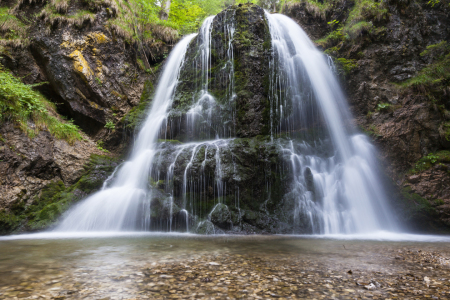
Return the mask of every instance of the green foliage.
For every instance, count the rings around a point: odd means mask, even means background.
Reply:
[[[372,22],[362,21],[353,24],[345,27],[343,30],[351,39],[355,39],[362,35],[364,33],[371,33],[373,28],[374,27]]]
[[[329,0],[329,1],[307,0],[289,0],[284,2],[286,3],[284,4],[291,5],[289,4],[300,3],[305,3],[306,10],[313,15],[321,18],[325,21],[326,17],[333,8],[333,5],[338,1]]]
[[[379,111],[388,110],[392,105],[389,103],[379,103],[377,106],[377,110]]]
[[[170,21],[175,23],[182,34],[190,33],[196,31],[199,27],[203,19],[206,15],[205,11],[199,6],[193,3],[193,1],[174,0],[171,5],[169,17]]]
[[[55,2],[51,1],[53,2],[48,3],[44,8],[38,15],[39,18],[43,19],[46,24],[53,26],[56,24],[73,26],[74,25],[79,27],[86,23],[93,23],[95,19],[95,14],[90,11],[86,10],[79,10],[75,12],[70,14],[65,14],[68,7],[68,2],[61,1],[59,2]],[[63,7],[67,7],[64,10]]]
[[[450,161],[450,151],[445,150],[435,153],[431,153],[421,158],[415,165],[413,169],[409,171],[409,173],[414,174],[430,169],[432,166],[438,163],[444,163],[442,162],[449,163]]]
[[[334,26],[339,24],[339,21],[335,20],[333,20],[331,21],[326,23],[332,27],[334,27]]]
[[[54,136],[59,139],[63,139],[70,143],[83,139],[77,126],[70,121],[62,121],[51,115],[49,111],[55,111],[54,106],[39,93],[33,89],[33,85],[25,85],[6,70],[0,64],[0,123],[9,120],[19,125],[19,127],[31,137],[38,133],[40,129],[46,129]]]
[[[404,87],[418,87],[424,91],[427,87],[434,87],[440,89],[445,87],[449,85],[450,77],[450,54],[447,54],[438,61],[429,65],[424,68],[414,77],[401,84]]]
[[[345,75],[349,74],[352,70],[358,66],[355,59],[337,58],[336,61],[338,63],[338,67],[342,70]]]
[[[413,88],[417,92],[424,94],[429,100],[435,103],[439,102],[442,99],[446,98],[446,91],[450,86],[450,45],[445,41],[440,41],[442,42],[427,47],[420,55],[432,61],[431,63],[421,70],[415,76],[400,84],[400,87],[407,88]]]
[[[431,6],[432,7],[433,7],[441,2],[439,1],[441,0],[429,0],[427,4]]]
[[[109,130],[114,130],[115,128],[115,124],[112,122],[114,121],[108,120],[104,127]]]
[[[329,33],[326,37],[325,37],[315,41],[317,44],[325,48],[327,48],[331,46],[331,45],[335,45],[339,43],[341,41],[348,39],[348,35],[343,33],[342,31],[343,27],[341,27]]]
[[[381,33],[385,30],[384,28],[375,26],[375,23],[387,19],[388,13],[387,5],[384,1],[376,2],[372,0],[356,0],[354,5],[344,23],[341,23],[337,20],[333,20],[327,23],[333,28],[337,25],[341,25],[325,37],[315,41],[316,43],[325,48],[333,47],[341,43],[348,43],[353,41],[365,34],[369,34],[371,36],[375,36]],[[326,1],[321,5],[327,6],[328,9],[332,8],[333,1]]]
[[[7,46],[20,47],[24,47],[29,45],[29,40],[26,36],[26,32],[28,28],[28,26],[18,19],[11,11],[8,7],[0,7],[0,54],[2,51],[2,47]]]
[[[427,46],[425,50],[419,54],[422,56],[430,56],[436,58],[443,58],[446,54],[450,52],[450,45],[448,45],[447,41],[444,40],[440,42],[439,43]]]
[[[100,140],[97,143],[97,144],[96,148],[101,151],[105,153],[109,153],[109,151],[103,148],[104,145],[104,141]]]

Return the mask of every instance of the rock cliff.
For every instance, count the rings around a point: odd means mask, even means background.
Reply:
[[[147,94],[151,93],[152,83],[156,79],[157,67],[163,60],[177,39],[177,32],[169,28],[152,28],[152,36],[143,41],[135,38],[128,32],[123,19],[128,6],[126,2],[92,1],[1,1],[0,6],[2,21],[0,29],[0,64],[15,76],[44,95],[57,109],[50,109],[49,114],[64,123],[67,118],[82,130],[80,139],[70,142],[54,137],[44,126],[33,138],[12,120],[2,119],[0,129],[0,232],[8,232],[15,230],[34,230],[48,226],[73,202],[100,187],[102,182],[113,170],[117,160],[111,158],[121,156],[128,148],[127,140],[139,121],[140,113],[146,102],[139,106],[145,83]],[[43,127],[27,120],[29,128]]]

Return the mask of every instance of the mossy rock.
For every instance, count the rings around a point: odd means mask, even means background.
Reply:
[[[210,221],[217,226],[221,228],[226,230],[230,229],[233,225],[231,213],[227,205],[220,203],[213,208],[213,209],[210,214]]]
[[[415,227],[414,229],[418,231],[424,232],[435,231],[442,231],[441,227],[438,220],[438,213],[436,209],[432,203],[426,199],[417,194],[412,191],[411,187],[405,187],[401,189],[401,198],[399,203],[397,204],[398,208],[398,215],[401,217],[402,221],[411,226]]]
[[[38,196],[33,199],[29,205],[25,205],[23,202],[19,202],[12,206],[10,212],[0,211],[0,233],[5,234],[13,232],[41,230],[53,225],[64,212],[73,204],[101,188],[103,183],[118,165],[117,159],[106,156],[96,155],[91,155],[90,161],[85,166],[84,174],[75,184],[66,187],[61,180],[52,182],[43,188]]]

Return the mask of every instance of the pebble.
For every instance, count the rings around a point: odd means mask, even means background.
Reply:
[[[0,287],[0,299],[111,299],[264,299],[362,299],[450,299],[450,259],[443,254],[435,252],[419,251],[412,249],[402,249],[402,259],[395,259],[394,250],[379,254],[379,263],[373,266],[360,261],[351,266],[335,261],[320,261],[292,253],[279,253],[275,255],[239,254],[229,253],[223,254],[197,253],[180,258],[160,259],[156,261],[138,261],[134,264],[125,263],[119,268],[106,269],[88,266],[81,268],[55,262],[39,269],[33,270],[13,268],[7,272],[3,271],[2,276],[8,275],[8,284],[2,281]]]

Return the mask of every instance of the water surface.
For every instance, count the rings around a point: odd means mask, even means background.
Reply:
[[[146,299],[174,297],[201,298],[272,298],[276,297],[318,299],[332,297],[343,299],[355,296],[388,298],[405,288],[404,295],[414,298],[432,296],[443,299],[450,296],[448,288],[450,281],[448,265],[450,254],[450,238],[441,236],[394,235],[383,233],[369,237],[355,236],[350,240],[345,236],[324,237],[320,236],[206,236],[182,234],[121,233],[76,233],[64,236],[49,233],[3,237],[0,241],[0,299],[44,297],[66,299]],[[363,287],[376,279],[382,286],[371,292]],[[425,276],[431,281],[426,287]],[[438,288],[431,288],[434,282]]]

